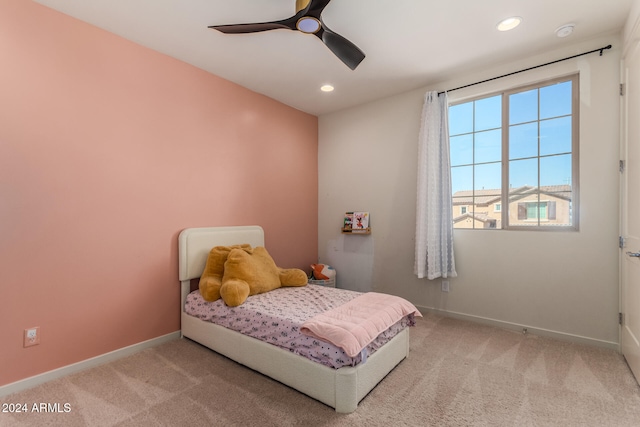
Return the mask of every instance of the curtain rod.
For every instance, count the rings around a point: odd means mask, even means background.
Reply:
[[[438,95],[445,93],[454,91],[476,85],[484,83],[506,77],[516,74],[528,71],[546,66],[567,60],[586,55],[597,52],[602,56],[604,50],[612,49],[612,45],[607,45],[607,46],[578,54],[560,59],[549,62],[517,71],[484,80],[462,86],[442,92],[438,92]]]

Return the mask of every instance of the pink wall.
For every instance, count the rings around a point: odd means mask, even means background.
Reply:
[[[258,224],[265,228],[266,245],[280,266],[305,268],[317,258],[317,118],[37,4],[23,0],[0,0],[0,386],[177,330],[179,326],[179,285],[177,275],[177,235],[183,227]],[[41,345],[22,348],[23,328],[41,326]]]

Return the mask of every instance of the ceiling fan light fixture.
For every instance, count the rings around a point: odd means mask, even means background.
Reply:
[[[319,20],[312,17],[306,16],[299,19],[296,24],[297,29],[302,32],[308,34],[314,34],[318,32],[321,28],[321,24]]]
[[[499,22],[496,26],[497,30],[502,31],[508,31],[513,29],[517,27],[522,22],[522,18],[517,16],[513,16],[505,19]]]

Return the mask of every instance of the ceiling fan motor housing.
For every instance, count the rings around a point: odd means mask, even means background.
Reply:
[[[306,8],[309,4],[311,0],[296,0],[296,13],[297,13]]]

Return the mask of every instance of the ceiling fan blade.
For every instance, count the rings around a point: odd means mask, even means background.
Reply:
[[[365,57],[365,54],[354,44],[345,38],[329,29],[323,22],[322,25],[322,31],[317,32],[316,34],[335,55],[353,71],[362,61]]]
[[[233,34],[250,33],[280,29],[289,29],[293,30],[296,29],[294,21],[290,18],[285,20],[279,21],[259,23],[233,24],[231,25],[216,25],[208,27],[219,31],[226,34]]]
[[[297,21],[304,16],[313,16],[319,20],[323,9],[331,0],[298,0],[296,4],[297,11],[295,15],[289,18],[282,20],[270,22],[223,25],[215,25],[207,27],[228,34],[233,34],[250,33],[266,31],[278,29],[284,29],[297,30]]]

